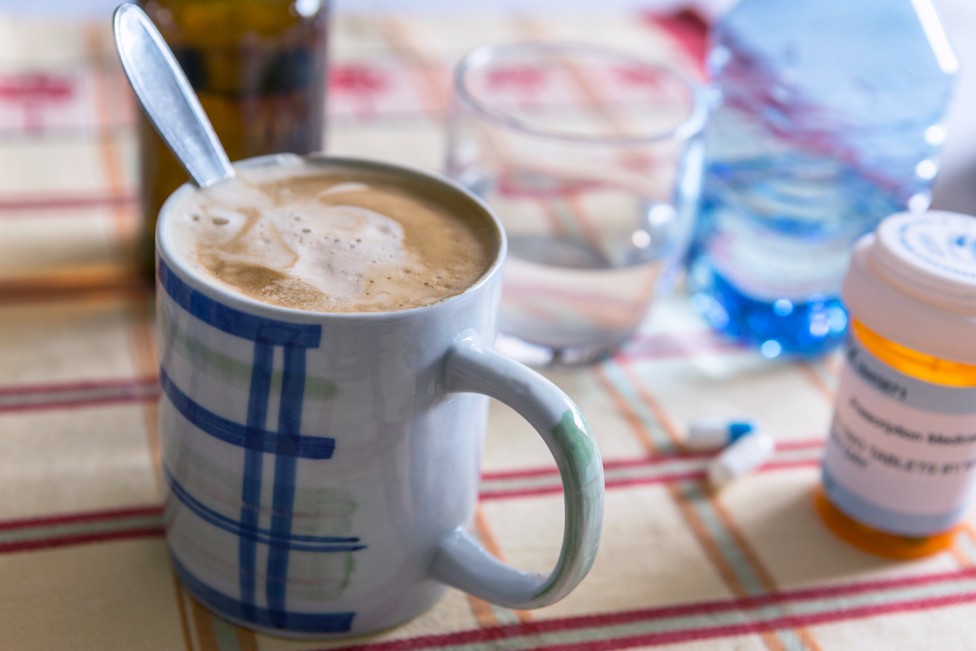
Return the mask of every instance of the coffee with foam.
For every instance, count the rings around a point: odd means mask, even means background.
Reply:
[[[430,305],[462,292],[480,278],[491,265],[499,242],[493,224],[481,212],[422,178],[364,168],[344,169],[342,165],[296,163],[240,169],[237,178],[182,196],[168,222],[174,244],[198,272],[253,300],[284,307],[319,312],[385,312]]]

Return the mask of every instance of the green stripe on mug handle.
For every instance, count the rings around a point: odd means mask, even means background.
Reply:
[[[435,579],[489,602],[515,609],[537,608],[551,604],[566,596],[587,574],[596,556],[602,524],[604,501],[604,479],[601,457],[589,427],[575,404],[555,385],[534,371],[483,346],[475,334],[465,332],[455,341],[446,359],[445,384],[447,391],[481,393],[501,401],[523,416],[541,435],[557,463],[564,489],[565,518],[562,546],[557,563],[549,575],[522,571],[494,558],[462,528],[455,529],[440,545],[432,562],[431,573]]]

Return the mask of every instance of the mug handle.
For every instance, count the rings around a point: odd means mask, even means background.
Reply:
[[[557,464],[564,490],[565,519],[562,545],[558,561],[549,575],[521,571],[495,558],[459,526],[438,547],[431,566],[432,576],[439,581],[482,599],[508,608],[525,609],[541,607],[555,602],[567,595],[587,574],[596,556],[603,519],[604,481],[602,461],[589,427],[575,404],[551,382],[523,365],[482,346],[475,333],[465,332],[455,341],[446,358],[445,383],[448,393],[472,392],[484,394],[511,406],[536,429],[548,446]]]

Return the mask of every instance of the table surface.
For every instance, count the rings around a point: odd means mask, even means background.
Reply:
[[[135,147],[131,99],[115,58],[106,24],[55,23],[49,18],[0,18],[0,647],[7,649],[569,649],[921,649],[972,649],[976,644],[976,530],[967,524],[951,550],[925,560],[896,563],[857,552],[832,536],[814,514],[812,498],[838,370],[837,356],[816,363],[770,362],[713,335],[690,311],[681,294],[660,301],[638,336],[612,359],[596,367],[545,373],[577,400],[593,425],[606,462],[607,506],[603,543],[593,571],[574,593],[557,605],[527,613],[496,607],[453,591],[429,613],[383,635],[343,642],[289,642],[240,630],[200,608],[172,577],[163,541],[156,421],[157,382],[152,332],[152,296],[126,265],[136,228]],[[328,151],[440,168],[443,122],[451,63],[474,44],[495,39],[564,37],[607,42],[696,71],[703,40],[695,23],[629,10],[562,14],[547,20],[522,14],[340,16],[334,25]],[[554,562],[562,525],[562,497],[557,473],[542,442],[511,411],[496,405],[491,412],[481,493],[474,530],[493,553],[527,569],[545,570]],[[759,419],[778,441],[777,453],[759,472],[713,494],[703,482],[708,455],[685,453],[678,442],[695,418],[744,416]]]

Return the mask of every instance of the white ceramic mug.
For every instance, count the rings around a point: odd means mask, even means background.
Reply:
[[[414,170],[361,160],[309,157],[310,164],[396,173],[435,191],[493,226],[496,235],[493,266],[464,292],[429,306],[385,313],[313,313],[260,303],[227,290],[192,269],[175,245],[170,226],[178,198],[196,189],[182,186],[162,209],[157,229],[157,291],[162,395],[160,417],[164,472],[168,489],[165,516],[169,549],[176,574],[198,600],[222,616],[254,629],[291,636],[359,634],[396,625],[428,609],[450,585],[493,603],[518,609],[548,605],[569,593],[589,571],[597,549],[603,509],[603,471],[598,449],[575,403],[539,374],[492,351],[505,242],[501,226],[483,203],[451,181]],[[476,508],[487,396],[495,397],[520,413],[543,436],[559,467],[565,491],[565,530],[559,559],[549,575],[524,572],[493,559],[465,530]],[[275,165],[281,157],[262,157],[244,165]]]

